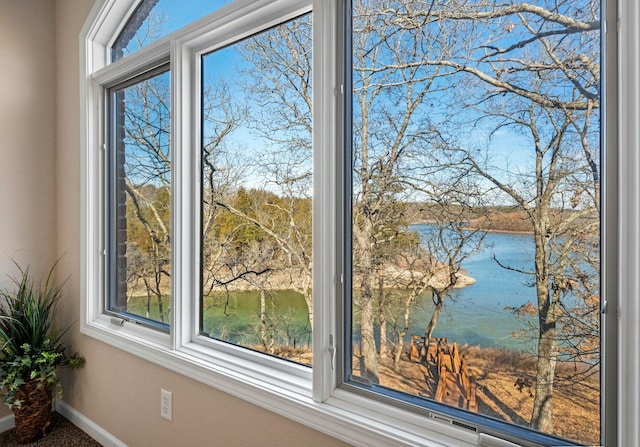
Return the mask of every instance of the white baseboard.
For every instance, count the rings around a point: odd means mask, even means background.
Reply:
[[[108,432],[91,420],[79,412],[62,400],[55,401],[55,410],[94,439],[105,447],[128,447],[127,445]],[[10,418],[12,424],[9,428],[13,427],[13,416],[8,416],[8,417],[0,419],[0,424],[4,423],[4,419]]]
[[[54,402],[55,410],[94,439],[105,447],[128,447],[127,445],[108,432],[91,420],[79,412],[62,400],[58,400]],[[11,429],[15,427],[14,414],[0,418],[0,433]]]

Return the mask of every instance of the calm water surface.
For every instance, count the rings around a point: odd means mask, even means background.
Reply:
[[[456,289],[446,303],[433,336],[446,337],[461,344],[465,343],[487,347],[498,347],[522,350],[533,349],[523,339],[513,337],[513,333],[525,327],[524,323],[514,317],[506,307],[516,307],[536,299],[535,290],[531,285],[531,276],[501,267],[495,259],[504,265],[524,271],[533,271],[534,247],[532,235],[501,233],[488,233],[479,252],[461,264],[469,275],[476,280],[475,284],[461,289]],[[411,326],[412,333],[422,334],[432,311],[433,306],[428,293],[419,304],[422,308]],[[415,225],[411,228],[419,232],[428,231],[429,225]],[[424,318],[421,325],[420,318]]]
[[[524,323],[516,318],[506,307],[515,307],[535,300],[535,289],[526,284],[532,277],[518,272],[502,268],[496,261],[517,269],[529,271],[533,270],[533,241],[530,235],[499,233],[488,233],[482,248],[477,254],[463,263],[463,268],[477,281],[471,286],[455,290],[446,300],[434,336],[447,337],[461,345],[465,344],[523,350],[534,349],[528,342],[521,338],[514,338],[513,334],[524,327]],[[258,294],[254,292],[235,292],[228,297],[218,296],[207,301],[208,306],[204,319],[204,329],[214,337],[242,343],[255,343],[259,338],[259,303]],[[281,316],[275,324],[288,326],[280,330],[277,338],[282,342],[286,339],[302,344],[310,343],[311,333],[306,317],[306,307],[302,295],[289,291],[279,291],[276,298],[268,299],[270,310]],[[431,294],[427,293],[417,300],[412,313],[409,334],[423,334],[433,309]],[[428,231],[429,225],[413,225],[412,229],[419,232]],[[354,341],[358,339],[357,328],[354,328]]]

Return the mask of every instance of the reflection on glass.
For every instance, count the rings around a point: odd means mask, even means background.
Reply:
[[[111,97],[112,123],[110,209],[112,230],[110,275],[111,291],[107,309],[119,313],[125,313],[167,326],[170,321],[170,268],[171,246],[170,240],[171,202],[170,184],[171,180],[169,87],[170,75],[168,71],[160,73],[112,90]]]
[[[587,445],[600,445],[600,239],[600,14],[598,3],[586,0],[513,2],[442,1],[376,2],[353,0],[353,47],[352,234],[351,335],[345,380],[366,387],[379,386],[411,396],[431,400]]]
[[[220,50],[202,56],[202,201],[201,205],[202,233],[202,277],[201,334],[304,364],[311,364],[312,291],[311,286],[311,197],[312,175],[311,130],[311,16],[303,16]]]
[[[194,21],[220,8],[233,0],[190,0],[186,1],[176,0],[143,0],[134,12],[112,46],[111,55],[112,62],[120,59],[126,55],[134,52],[152,43]]]

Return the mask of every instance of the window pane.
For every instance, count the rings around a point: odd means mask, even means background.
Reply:
[[[345,381],[387,393],[397,391],[430,407],[434,400],[463,411],[453,413],[464,417],[467,411],[588,445],[600,445],[600,143],[600,3],[589,0],[481,1],[376,1],[354,0],[352,34],[352,282],[350,289],[351,340]],[[533,431],[517,429],[518,436],[532,437]]]
[[[261,33],[251,38],[206,55],[202,59],[202,136],[202,281],[201,332],[211,337],[306,364],[311,364],[312,291],[311,286],[311,197],[312,175],[311,125],[311,17],[304,16]]]
[[[169,71],[164,71],[111,90],[112,126],[110,152],[110,252],[109,263],[111,288],[107,310],[127,314],[154,322],[168,324],[171,305],[170,294],[170,279],[171,163],[169,143],[170,127]]]
[[[190,0],[186,2],[179,0],[143,0],[137,8],[115,41],[111,50],[111,60],[115,61],[148,45],[200,18],[231,2],[233,0]]]

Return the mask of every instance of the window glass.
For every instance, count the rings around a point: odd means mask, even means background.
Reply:
[[[110,216],[109,297],[106,310],[165,325],[169,324],[171,304],[170,294],[171,252],[171,160],[169,143],[170,131],[170,74],[165,68],[110,90],[111,124],[111,143],[109,147],[110,171],[109,211]]]
[[[312,165],[311,136],[311,18],[307,14],[225,48],[202,56],[202,150],[201,257],[202,289],[200,332],[204,335],[306,364],[311,364],[311,329],[313,320],[311,246],[311,209]]]
[[[148,45],[192,22],[220,8],[233,0],[190,0],[186,2],[178,0],[145,0],[140,3],[113,44],[111,51],[111,60],[115,61]]]
[[[352,37],[351,245],[352,259],[347,313],[351,318],[345,380],[353,385],[397,396],[466,417],[467,411],[523,427],[524,437],[542,433],[587,445],[600,445],[600,123],[600,4],[592,0],[476,1],[379,1],[353,0]]]

